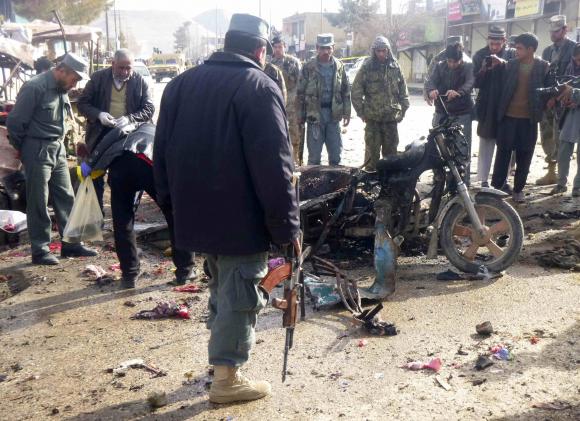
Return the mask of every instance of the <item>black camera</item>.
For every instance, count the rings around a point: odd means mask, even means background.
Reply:
[[[485,66],[487,67],[491,67],[492,65],[492,56],[486,56],[485,59]]]

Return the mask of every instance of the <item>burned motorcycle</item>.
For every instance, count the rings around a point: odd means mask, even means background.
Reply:
[[[376,172],[370,173],[355,168],[337,167],[305,167],[301,175],[302,190],[301,215],[305,241],[313,245],[312,254],[316,254],[324,243],[343,238],[375,238],[374,261],[376,273],[375,283],[367,290],[360,290],[363,297],[380,299],[394,292],[396,258],[398,251],[397,243],[417,237],[421,233],[430,232],[428,257],[435,259],[439,245],[450,262],[462,271],[476,273],[484,269],[490,272],[499,272],[512,265],[520,253],[523,241],[523,224],[516,210],[504,200],[508,194],[491,188],[468,188],[464,182],[466,165],[469,161],[469,149],[460,127],[450,118],[446,118],[439,125],[431,129],[428,137],[414,142],[402,153],[379,160]],[[429,180],[419,184],[420,176],[430,171]]]

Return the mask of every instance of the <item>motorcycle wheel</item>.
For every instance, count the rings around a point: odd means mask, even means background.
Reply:
[[[479,196],[476,200],[475,208],[484,227],[485,235],[482,237],[477,234],[472,226],[466,211],[461,204],[454,205],[445,216],[440,231],[440,244],[448,260],[456,267],[465,272],[475,273],[479,272],[481,266],[485,266],[489,272],[500,272],[506,269],[514,263],[521,251],[523,243],[523,225],[518,213],[512,206],[499,198],[492,196]]]

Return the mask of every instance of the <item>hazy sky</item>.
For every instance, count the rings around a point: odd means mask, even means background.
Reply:
[[[282,19],[297,12],[319,12],[322,8],[329,12],[334,12],[338,10],[338,0],[261,0],[214,0],[116,0],[117,9],[134,10],[146,10],[150,9],[179,11],[183,13],[184,17],[192,17],[207,10],[217,8],[224,9],[232,13],[238,12],[247,13],[258,15],[261,2],[262,13],[262,17],[269,21],[271,15],[271,20],[274,26],[281,28]],[[385,1],[380,1],[382,9],[384,6]]]

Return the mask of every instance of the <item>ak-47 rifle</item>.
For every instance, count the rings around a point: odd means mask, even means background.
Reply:
[[[293,347],[293,338],[296,321],[298,304],[299,300],[298,293],[303,287],[302,282],[302,264],[304,260],[310,252],[310,246],[302,253],[295,249],[294,244],[289,244],[285,249],[284,256],[288,262],[270,271],[261,281],[259,287],[269,294],[280,283],[284,284],[283,299],[273,298],[272,303],[273,307],[283,311],[283,319],[282,326],[286,329],[286,333],[282,379],[283,383],[285,381],[287,372],[287,366],[289,350]],[[298,182],[299,176],[295,175],[294,179],[295,183],[297,198],[298,201]],[[300,237],[300,251],[302,246],[302,240]]]

